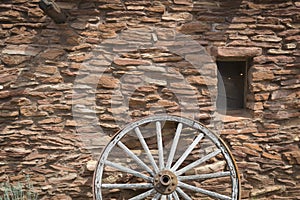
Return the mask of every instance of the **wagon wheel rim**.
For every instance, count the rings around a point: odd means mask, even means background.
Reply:
[[[167,200],[188,199],[202,199],[204,194],[206,199],[236,200],[240,199],[240,181],[237,166],[229,149],[220,137],[200,123],[193,120],[181,117],[166,115],[148,117],[130,124],[117,133],[106,146],[102,152],[94,173],[94,181],[93,185],[94,195],[94,199],[98,200],[107,199],[106,195],[112,191],[122,195],[116,199],[128,199],[132,200],[143,199],[158,199]],[[227,177],[226,190],[227,194],[223,194],[217,190],[206,189],[205,184],[201,186],[202,182],[209,180],[217,181]],[[211,160],[216,160],[225,163],[225,169],[224,166],[214,172],[204,173],[198,172],[197,169],[207,168],[208,164]],[[132,150],[127,143],[121,140],[130,134],[134,134],[136,138],[134,141],[138,143],[144,155],[137,154],[133,147]],[[116,180],[107,181],[106,178],[110,176],[111,171],[117,172],[137,180],[129,183]],[[185,134],[185,136],[192,138],[189,145],[183,148],[184,150],[178,154],[181,136],[182,137],[185,129],[192,130],[197,134]],[[186,159],[194,156],[194,152],[202,152],[202,144],[203,140],[210,141],[214,148],[191,161]],[[150,124],[153,124],[155,131],[151,132],[156,139],[156,144],[151,146],[147,140],[145,133],[144,127]],[[172,140],[166,148],[166,136],[163,128],[165,123],[174,123],[175,125],[173,134],[170,134]],[[131,196],[121,197],[125,191],[131,193]],[[117,159],[113,151],[120,152],[120,157]],[[106,168],[114,169],[108,171]],[[131,167],[132,164],[138,167]]]

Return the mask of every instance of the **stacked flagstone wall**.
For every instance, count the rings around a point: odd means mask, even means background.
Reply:
[[[7,181],[14,182],[23,181],[28,174],[41,199],[92,199],[92,180],[95,161],[108,138],[132,120],[155,114],[167,113],[196,119],[209,126],[216,129],[229,146],[237,162],[242,178],[242,199],[299,199],[300,181],[300,118],[300,70],[299,66],[300,24],[300,2],[296,0],[167,0],[160,1],[146,0],[57,0],[58,5],[67,13],[69,19],[63,24],[55,24],[38,6],[39,0],[2,0],[0,7],[0,183]],[[246,108],[226,115],[216,113],[215,105],[217,86],[216,60],[247,61],[249,70],[248,72]],[[96,139],[100,129],[105,135],[104,139]],[[199,69],[190,63],[201,61]],[[187,44],[191,40],[205,48],[201,48],[193,43]],[[213,120],[217,115],[219,120]],[[90,133],[85,135],[79,133]]]

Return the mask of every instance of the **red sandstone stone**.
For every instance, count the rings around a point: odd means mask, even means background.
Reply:
[[[193,3],[193,1],[191,0],[174,0],[175,5],[176,4],[185,5],[192,5]]]
[[[250,38],[254,41],[269,42],[278,42],[282,41],[282,38],[272,35],[257,35]]]
[[[18,65],[26,61],[30,60],[31,57],[29,56],[12,55],[3,55],[1,59],[3,63],[9,66]]]
[[[251,47],[220,47],[215,50],[216,51],[214,54],[219,57],[224,57],[228,58],[233,57],[253,57],[258,56],[262,54],[262,50],[261,48]]]
[[[281,160],[281,156],[280,155],[276,155],[265,152],[263,152],[262,156],[269,159],[274,160]]]
[[[255,57],[254,60],[255,63],[262,64],[272,62],[277,64],[288,63],[293,63],[295,60],[295,58],[290,56],[257,56],[259,57]]]
[[[126,66],[130,65],[134,66],[143,65],[147,65],[152,64],[148,61],[144,60],[131,59],[125,58],[118,58],[114,60],[114,63],[120,66]]]
[[[270,80],[274,79],[275,77],[273,72],[271,71],[255,71],[257,72],[253,72],[252,75],[252,80],[255,81]]]
[[[259,152],[262,152],[263,150],[260,146],[259,144],[249,143],[244,143],[243,145],[249,148]]]
[[[210,25],[202,22],[189,22],[191,23],[186,23],[180,27],[179,31],[185,34],[197,33],[201,33],[207,31],[209,31],[211,29]]]
[[[191,21],[193,18],[192,14],[191,14],[187,12],[183,12],[179,13],[165,13],[162,17],[163,20],[172,21]]]

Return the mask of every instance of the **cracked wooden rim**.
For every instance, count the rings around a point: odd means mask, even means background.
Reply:
[[[234,160],[228,148],[220,137],[198,122],[185,118],[167,115],[161,116],[153,116],[131,123],[114,136],[104,149],[100,157],[94,176],[94,199],[98,200],[107,199],[128,199],[132,200],[145,199],[175,199],[211,199],[234,200],[240,199],[240,182],[237,168]],[[185,143],[189,145],[181,145]]]

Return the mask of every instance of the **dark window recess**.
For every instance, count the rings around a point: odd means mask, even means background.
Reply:
[[[245,106],[245,95],[247,64],[243,61],[218,61],[217,64],[219,72],[218,77],[218,86],[217,109],[223,110],[225,109],[230,110],[243,109]],[[221,85],[223,80],[224,87]]]

